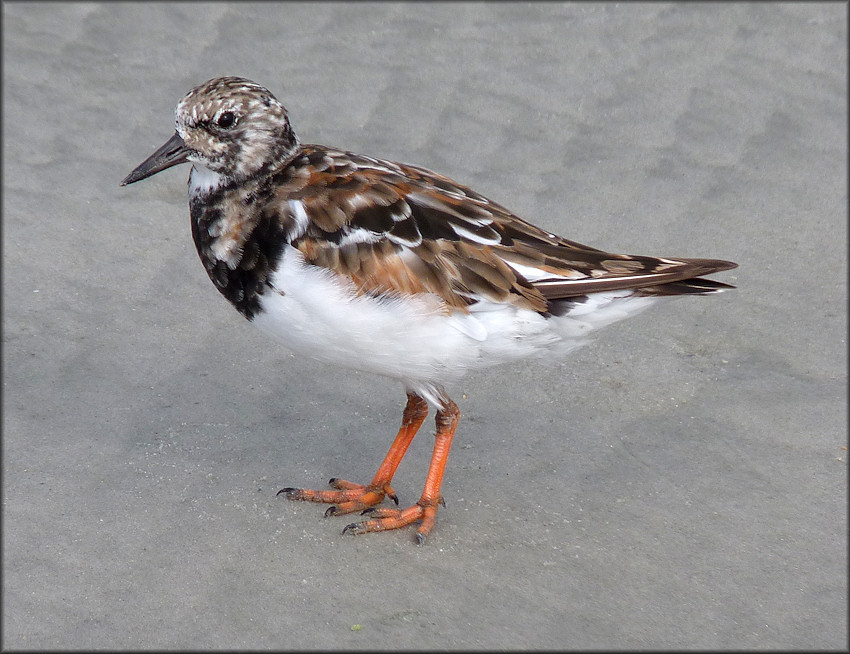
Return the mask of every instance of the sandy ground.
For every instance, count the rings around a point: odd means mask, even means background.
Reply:
[[[483,648],[847,648],[846,258],[847,254],[847,8],[845,4],[225,4],[3,4],[3,649],[82,648],[298,649]],[[729,258],[742,266],[717,277],[740,287],[722,296],[674,300],[599,334],[596,342],[555,366],[523,363],[470,376],[452,390],[464,414],[444,486],[447,503],[426,546],[412,544],[412,530],[360,537],[339,535],[348,518],[322,518],[323,506],[287,502],[274,494],[285,485],[321,487],[329,476],[368,480],[396,432],[405,396],[394,383],[294,357],[245,322],[211,286],[190,242],[184,166],[125,189],[118,182],[173,132],[173,106],[191,86],[223,73],[244,75],[266,85],[286,104],[301,139],[428,167],[449,175],[554,232],[598,247],[632,253]],[[431,445],[430,421],[400,469],[395,486],[404,502],[418,498]]]

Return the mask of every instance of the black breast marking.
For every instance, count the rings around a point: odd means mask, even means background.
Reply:
[[[228,192],[219,192],[200,201],[190,201],[193,241],[210,278],[217,288],[249,322],[260,310],[260,296],[270,291],[270,275],[277,268],[286,239],[284,226],[277,215],[256,209],[257,205],[262,205],[254,195],[247,196],[249,201],[226,197]],[[221,238],[233,236],[217,234],[224,222],[224,203],[229,201],[241,202],[244,211],[250,212],[240,225],[242,244],[226,261],[217,256],[216,243]]]

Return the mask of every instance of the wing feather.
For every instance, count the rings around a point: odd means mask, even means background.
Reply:
[[[505,208],[446,177],[418,167],[377,160],[317,146],[304,146],[299,157],[274,178],[276,198],[293,213],[292,202],[300,203],[295,213],[309,218],[291,239],[308,261],[351,278],[360,293],[435,293],[448,307],[464,309],[479,298],[510,303],[544,313],[552,301],[619,289],[644,289],[643,294],[668,294],[710,292],[729,286],[703,279],[689,285],[680,282],[735,267],[731,262],[708,259],[673,259],[609,253],[551,234],[514,215]]]

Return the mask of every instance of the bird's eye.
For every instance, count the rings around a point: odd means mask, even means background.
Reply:
[[[233,112],[227,111],[221,114],[217,119],[216,124],[220,127],[226,129],[231,127],[235,122],[235,116]]]

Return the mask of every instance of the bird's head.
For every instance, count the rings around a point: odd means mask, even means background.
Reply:
[[[236,77],[221,77],[209,81],[193,89],[179,102],[175,111],[176,132],[167,142],[128,175],[122,182],[122,186],[139,181],[180,163],[189,162],[213,172],[230,183],[237,183],[277,167],[292,158],[299,146],[298,140],[291,128],[285,108],[267,89],[247,79]]]

